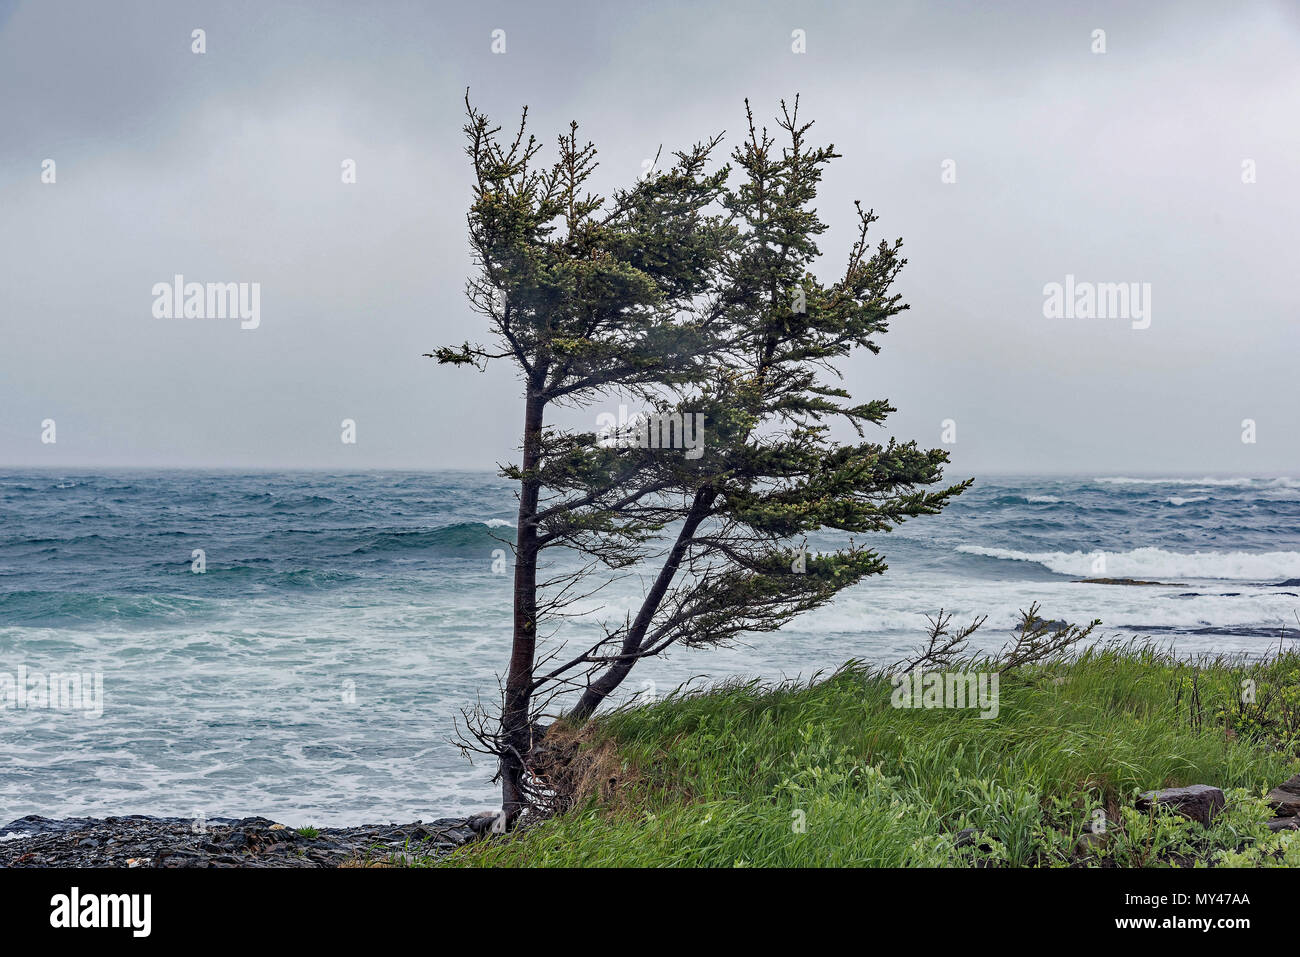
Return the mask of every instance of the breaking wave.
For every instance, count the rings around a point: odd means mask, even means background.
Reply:
[[[968,545],[960,545],[957,550],[963,553],[1004,560],[1036,563],[1058,574],[1086,577],[1101,575],[1106,577],[1169,580],[1184,578],[1264,582],[1300,577],[1300,552],[1285,551],[1269,552],[1203,552],[1179,553],[1153,547],[1140,548],[1125,552],[1079,551],[1025,552],[1008,549]],[[1097,572],[1094,567],[1099,555],[1105,555],[1104,572]]]

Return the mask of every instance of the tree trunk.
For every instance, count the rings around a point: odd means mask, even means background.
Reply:
[[[605,698],[619,686],[639,660],[635,655],[640,651],[646,633],[689,547],[693,535],[712,505],[714,494],[709,488],[699,490],[669,555],[645,598],[636,618],[624,639],[620,658],[587,687],[576,706],[569,712],[570,716],[580,720],[588,718]]]
[[[538,465],[545,400],[541,394],[544,372],[530,378],[526,400],[523,446],[523,469],[518,516],[515,564],[512,650],[505,689],[501,722],[501,744],[502,808],[507,826],[513,825],[526,803],[522,787],[526,756],[531,746],[532,730],[529,715],[537,633],[537,600],[536,591],[538,546],[537,515],[540,483],[531,473]]]
[[[569,712],[570,716],[580,720],[590,717],[598,706],[620,685],[640,659],[636,656],[641,650],[645,634],[678,570],[693,535],[713,504],[717,493],[707,486],[699,490],[667,561],[660,572],[642,604],[637,618],[624,640],[620,658],[587,687],[576,706]],[[776,343],[770,339],[759,362],[757,377],[760,395],[763,389]]]

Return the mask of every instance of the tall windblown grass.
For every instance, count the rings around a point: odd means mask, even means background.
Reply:
[[[619,709],[576,729],[556,725],[555,740],[569,740],[589,767],[571,810],[518,832],[464,848],[438,864],[469,866],[791,866],[1134,865],[1220,861],[1233,850],[1268,838],[1261,794],[1296,772],[1300,655],[1288,652],[1264,662],[1222,657],[1186,661],[1151,644],[1097,646],[1068,660],[1026,666],[1001,675],[998,717],[984,720],[978,710],[895,709],[891,673],[852,661],[833,674],[807,683],[728,683],[703,692],[676,693],[654,704]],[[1213,784],[1230,792],[1229,810],[1211,827],[1131,811],[1138,791],[1194,783]],[[1079,836],[1099,821],[1107,822],[1108,837],[1080,851]],[[979,832],[964,850],[952,836],[966,827]]]

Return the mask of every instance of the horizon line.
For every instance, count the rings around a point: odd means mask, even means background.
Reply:
[[[383,466],[343,467],[312,465],[150,465],[72,463],[68,464],[14,464],[0,463],[0,473],[27,471],[60,471],[211,472],[247,474],[309,472],[335,475],[401,472],[423,474],[458,472],[496,475],[500,466]],[[1147,478],[1166,476],[1181,478],[1208,477],[1274,478],[1300,476],[1300,471],[1273,470],[1259,471],[1213,469],[1169,469],[1129,468],[1078,470],[1008,468],[957,470],[948,465],[943,481],[956,479],[955,472],[962,471],[976,477],[1077,477],[1090,476],[1102,478],[1132,477]]]

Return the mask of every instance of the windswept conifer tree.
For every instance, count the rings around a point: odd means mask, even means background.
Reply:
[[[825,283],[815,274],[825,225],[813,206],[824,169],[839,154],[811,144],[795,105],[781,104],[777,138],[757,126],[746,102],[747,132],[728,166],[709,170],[720,136],[676,154],[673,165],[605,198],[586,191],[596,154],[570,127],[551,166],[534,166],[540,147],[524,126],[510,139],[468,104],[467,137],[476,182],[468,229],[479,272],[468,283],[469,301],[489,321],[496,343],[437,350],[442,363],[513,362],[523,383],[522,463],[502,469],[520,488],[515,557],[513,640],[499,714],[470,716],[477,748],[498,757],[507,821],[544,800],[547,783],[530,773],[530,756],[556,706],[578,720],[590,716],[642,660],[673,648],[717,645],[746,634],[769,632],[887,566],[882,555],[851,537],[890,530],[910,517],[937,513],[970,482],[939,488],[946,452],[866,436],[895,410],[884,398],[859,403],[838,382],[838,363],[860,350],[879,352],[878,338],[907,306],[891,288],[904,264],[900,240],[871,245],[867,236],[875,214],[857,206],[857,236],[837,277]],[[563,642],[563,615],[588,595],[584,582],[634,567],[648,582],[639,603],[622,621],[603,622],[603,638],[575,650]],[[704,421],[702,450],[645,442],[647,423],[639,418],[606,434],[561,430],[548,423],[547,410],[565,404],[604,409],[629,397],[643,403],[654,424]],[[842,548],[807,555],[805,536],[824,529],[848,533]],[[557,644],[539,648],[539,626],[558,621]],[[558,556],[538,579],[546,550]]]

